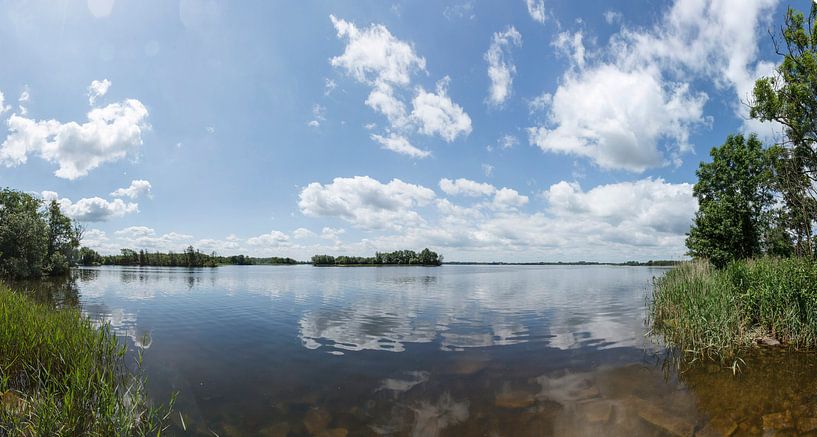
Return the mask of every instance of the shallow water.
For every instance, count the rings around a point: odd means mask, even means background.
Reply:
[[[184,432],[176,412],[170,434],[187,435],[410,435],[414,436],[657,435],[792,434],[817,428],[817,359],[811,354],[771,351],[749,353],[738,376],[721,364],[698,365],[679,374],[664,358],[664,351],[644,334],[645,305],[652,279],[666,271],[658,268],[595,266],[474,266],[350,268],[315,268],[308,266],[230,266],[208,269],[106,267],[77,270],[75,286],[49,286],[58,292],[38,296],[59,305],[79,305],[92,320],[110,323],[132,349],[142,348],[150,392],[160,400],[179,391],[178,405],[188,431]]]

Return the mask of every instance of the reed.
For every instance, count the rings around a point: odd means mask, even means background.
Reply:
[[[0,435],[63,436],[75,435],[104,436],[160,435],[168,419],[174,399],[163,405],[153,405],[148,401],[144,387],[144,379],[140,376],[141,354],[132,370],[125,363],[126,350],[107,325],[97,328],[75,308],[56,309],[50,306],[38,303],[25,296],[0,285]]]
[[[652,333],[662,336],[665,342],[688,356],[726,359],[738,357],[739,352],[765,338],[772,338],[795,348],[817,349],[817,262],[804,258],[763,258],[753,260],[733,262],[724,269],[716,269],[703,261],[694,261],[682,264],[655,281],[649,309],[649,323]]]

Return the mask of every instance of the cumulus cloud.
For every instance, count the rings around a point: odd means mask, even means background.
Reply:
[[[50,191],[43,191],[40,196],[47,202],[54,200],[59,203],[61,211],[67,216],[73,219],[83,222],[100,222],[124,216],[125,215],[138,212],[138,204],[135,203],[125,202],[121,199],[116,199],[109,201],[99,197],[83,198],[75,202],[67,198],[60,198],[56,192]]]
[[[625,182],[598,186],[588,191],[583,191],[579,184],[562,181],[553,185],[543,193],[550,205],[550,212],[560,219],[567,220],[598,220],[622,232],[622,236],[616,237],[614,232],[608,233],[613,238],[626,238],[627,233],[649,230],[662,234],[681,236],[689,229],[692,217],[697,208],[697,202],[692,193],[692,185],[687,183],[670,184],[659,178],[655,179],[648,178],[633,182]]]
[[[308,229],[302,227],[295,229],[293,232],[293,238],[298,239],[303,239],[310,238],[316,236],[316,234],[312,231]]]
[[[529,199],[527,196],[521,195],[514,189],[506,188],[502,188],[496,191],[492,205],[494,208],[501,209],[512,209],[524,206],[528,203]]]
[[[417,54],[412,45],[395,37],[384,25],[374,24],[362,29],[350,22],[330,16],[339,38],[347,40],[343,54],[331,58],[330,62],[334,67],[342,69],[350,76],[372,88],[365,101],[366,105],[387,118],[389,126],[384,133],[371,136],[372,140],[380,143],[386,149],[417,158],[427,156],[429,152],[421,150],[411,145],[410,135],[417,133],[428,135],[438,135],[449,143],[460,136],[467,136],[471,131],[471,120],[467,113],[446,94],[450,79],[446,77],[438,82],[436,92],[428,92],[421,86],[412,86],[412,76],[419,72],[426,72],[426,59]],[[412,106],[410,113],[408,105],[409,100]]]
[[[247,243],[252,246],[271,246],[275,247],[282,246],[288,244],[289,236],[282,232],[275,230],[273,230],[268,233],[260,235],[255,237],[252,237],[247,240]]]
[[[373,134],[369,137],[381,144],[384,149],[390,150],[400,154],[408,155],[414,158],[424,158],[430,156],[430,151],[420,149],[414,146],[403,136],[392,133],[387,137],[376,134]]]
[[[655,69],[625,71],[614,65],[605,64],[594,68],[567,75],[552,99],[549,115],[550,127],[540,126],[529,129],[530,142],[547,151],[588,157],[602,168],[641,172],[648,168],[661,166],[669,163],[658,147],[661,139],[676,155],[691,150],[688,138],[691,127],[704,122],[703,109],[707,99],[705,94],[692,92],[686,83],[664,83]]]
[[[428,92],[419,87],[417,94],[413,100],[413,108],[411,116],[418,124],[420,132],[427,135],[438,135],[448,142],[452,142],[460,135],[467,136],[472,130],[470,116],[447,96],[447,87],[450,79],[446,77],[438,82],[436,93]]]
[[[300,192],[298,205],[304,215],[319,217],[338,217],[360,228],[373,229],[401,229],[405,226],[418,224],[424,221],[415,208],[429,204],[436,197],[433,190],[396,179],[384,184],[367,176],[357,176],[350,178],[335,178],[331,183],[324,185],[317,182],[311,183]]]
[[[9,107],[5,105],[4,99],[4,95],[1,90],[0,93],[0,114],[7,111],[9,108]]]
[[[485,54],[484,58],[488,64],[488,68],[487,72],[491,82],[489,89],[488,101],[491,105],[496,106],[502,105],[511,95],[513,78],[517,70],[510,57],[510,49],[514,46],[521,46],[522,42],[521,34],[513,26],[509,26],[504,32],[497,32],[493,34],[492,41],[488,50]],[[544,19],[544,13],[542,10],[542,22]],[[528,5],[530,10],[531,3],[529,0]]]
[[[89,86],[88,89],[89,105],[93,106],[97,98],[105,95],[108,91],[112,83],[107,79],[101,81],[97,80],[93,80]]]
[[[92,170],[104,163],[118,160],[136,152],[142,143],[142,133],[149,128],[147,121],[148,111],[140,101],[133,99],[128,99],[121,102],[113,103],[101,108],[94,108],[87,115],[87,121],[81,124],[74,122],[63,123],[56,120],[37,120],[13,113],[7,122],[9,134],[0,147],[0,162],[8,167],[16,166],[26,163],[29,154],[35,154],[49,162],[57,163],[59,167],[54,174],[59,177],[72,180],[86,175]]]
[[[496,189],[493,185],[486,183],[480,183],[469,179],[461,178],[454,180],[444,178],[439,181],[439,188],[445,193],[453,196],[460,195],[474,197],[489,196],[495,193]]]
[[[526,4],[528,12],[532,19],[540,23],[544,23],[546,18],[545,9],[543,0],[526,0]]]
[[[648,168],[680,163],[682,155],[692,149],[688,142],[690,132],[709,123],[703,112],[708,95],[691,87],[696,79],[712,81],[717,88],[735,90],[735,113],[745,118],[746,110],[739,100],[748,98],[754,81],[770,64],[757,59],[757,39],[778,0],[765,0],[747,3],[736,0],[700,0],[696,1],[676,1],[653,28],[623,29],[611,38],[608,45],[588,54],[577,34],[561,33],[554,43],[557,49],[570,55],[571,63],[547,107],[547,121],[530,129],[530,141],[544,150],[587,157],[602,168],[617,169],[640,172]]]
[[[127,197],[131,199],[135,199],[144,194],[149,194],[151,189],[151,185],[149,181],[145,180],[132,180],[129,186],[125,188],[120,188],[109,194],[114,197]]]
[[[338,38],[347,38],[348,42],[342,55],[331,58],[331,64],[336,67],[342,67],[351,75],[361,82],[373,84],[380,82],[402,85],[408,85],[410,81],[410,75],[417,70],[425,70],[426,62],[424,58],[417,55],[411,45],[394,37],[384,25],[373,24],[367,29],[360,30],[354,24],[330,15],[331,20],[337,32]]]

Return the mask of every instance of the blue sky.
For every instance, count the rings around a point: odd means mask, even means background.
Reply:
[[[0,120],[0,184],[59,200],[65,212],[86,224],[86,244],[108,254],[124,247],[176,251],[190,244],[208,251],[307,258],[316,252],[370,254],[377,250],[431,247],[452,260],[639,260],[684,257],[683,238],[697,205],[690,193],[698,163],[731,132],[757,131],[770,142],[778,130],[746,119],[744,106],[754,79],[770,72],[777,61],[766,30],[780,24],[787,6],[806,9],[809,2],[714,0],[565,2],[552,0],[417,2],[261,2],[84,0],[80,1],[4,1],[0,13]]]

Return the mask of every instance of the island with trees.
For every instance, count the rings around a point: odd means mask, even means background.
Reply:
[[[418,253],[411,250],[400,250],[392,252],[376,252],[374,257],[316,255],[312,257],[311,261],[314,266],[376,266],[397,265],[428,266],[440,266],[443,262],[443,256],[426,248]]]
[[[817,216],[817,62],[817,4],[813,3],[808,17],[789,7],[782,32],[782,42],[775,39],[775,45],[783,59],[772,75],[757,80],[749,103],[751,116],[760,121],[777,123],[785,134],[778,143],[765,146],[757,136],[730,135],[722,145],[711,150],[711,162],[700,163],[694,193],[700,205],[685,243],[693,259],[656,280],[649,314],[652,331],[690,358],[710,357],[730,361],[733,369],[739,366],[741,353],[753,344],[788,345],[801,349],[817,349],[817,269],[814,227]]]

